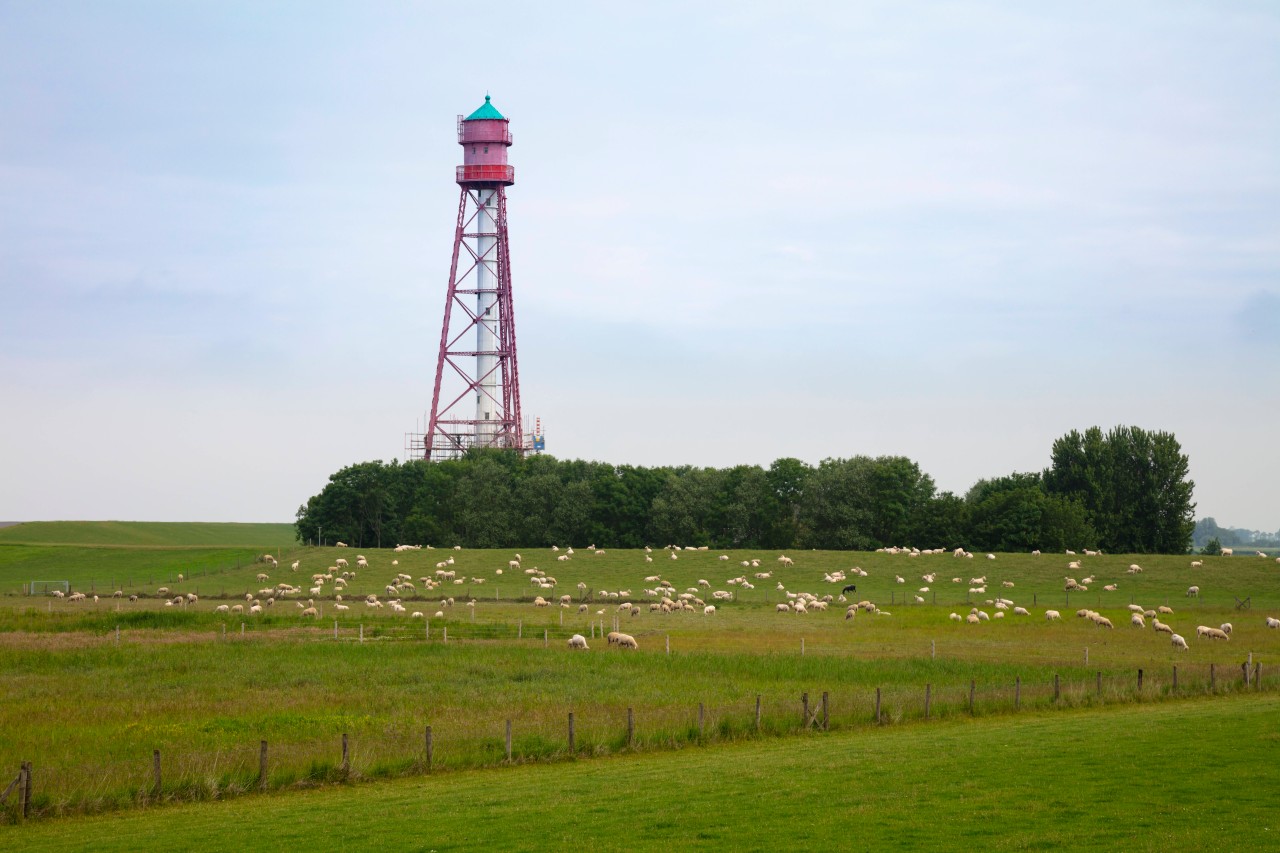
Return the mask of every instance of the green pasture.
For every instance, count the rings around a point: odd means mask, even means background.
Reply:
[[[174,549],[0,546],[50,549],[33,559],[73,565],[84,556],[76,589],[102,588],[96,603],[9,594],[0,598],[0,672],[5,672],[6,702],[0,705],[0,773],[28,759],[38,767],[37,812],[44,816],[127,808],[162,801],[220,798],[256,787],[258,743],[270,742],[269,788],[421,773],[425,725],[433,726],[435,771],[456,772],[505,762],[504,727],[511,719],[515,763],[557,762],[567,757],[566,715],[575,713],[578,756],[632,754],[800,734],[806,729],[800,696],[809,694],[812,724],[827,693],[826,720],[832,731],[873,731],[876,689],[886,725],[923,720],[927,684],[931,719],[1006,717],[1054,707],[1108,707],[1120,703],[1181,707],[1188,696],[1243,693],[1240,664],[1252,658],[1263,694],[1280,686],[1280,632],[1265,628],[1264,615],[1280,615],[1280,565],[1254,557],[1208,558],[1196,569],[1188,556],[976,555],[974,559],[882,553],[796,552],[793,567],[782,567],[774,553],[701,551],[576,553],[523,550],[520,568],[509,567],[517,552],[443,549],[401,552],[301,547],[281,550],[280,566],[251,561],[204,573],[168,564],[122,588],[142,596],[136,603],[104,594],[118,575],[79,552],[106,551],[139,560]],[[838,596],[848,582],[885,613],[846,619],[843,603],[804,616],[774,611],[789,591]],[[735,592],[714,614],[649,612],[654,574],[711,602],[712,589]],[[1191,650],[1177,653],[1163,634],[1129,627],[1127,603],[1174,608],[1163,620],[1188,639]],[[976,606],[995,617],[997,595],[1032,612],[969,626],[947,618]],[[368,559],[341,594],[330,581],[315,595],[307,587],[342,557],[355,570],[358,555]],[[263,605],[262,615],[215,613],[215,607],[268,599],[264,591],[283,581],[303,591]],[[391,599],[384,586],[402,571],[417,587],[398,592],[405,614],[364,606],[364,594]],[[639,651],[623,652],[598,639],[614,622],[638,639]],[[1195,625],[1234,624],[1229,643],[1195,639]],[[459,580],[429,591],[421,580],[449,561]],[[1074,616],[1076,607],[1098,608],[1117,625],[1109,632]],[[152,791],[151,756],[156,748],[164,755],[164,787]],[[526,572],[536,566],[558,580],[555,590],[536,589]],[[175,606],[158,596],[160,584],[199,600]],[[569,652],[565,640],[574,632],[589,637],[590,652]],[[1061,586],[1066,575],[1089,582],[1089,592],[1066,594]],[[350,774],[338,767],[342,734],[352,743]],[[972,579],[986,575],[986,593],[969,594]],[[635,716],[634,742],[626,742],[627,709]],[[618,612],[624,599],[642,607],[638,616]],[[300,615],[310,599],[321,613],[319,620]],[[1048,606],[1063,612],[1059,623],[1044,620]],[[842,583],[823,579],[840,568],[849,575]],[[535,594],[554,599],[552,607],[534,607]],[[744,575],[756,588],[727,583]],[[571,607],[553,606],[567,593]]]
[[[517,766],[245,797],[222,803],[201,803],[0,828],[0,840],[27,850],[225,849],[229,844],[255,850],[293,850],[306,845],[338,849],[493,850],[776,850],[780,849],[971,850],[1082,849],[1173,850],[1277,849],[1273,771],[1280,756],[1280,697],[1271,695],[1108,707],[1091,711],[952,719],[937,723],[830,733],[541,766]]]
[[[265,548],[290,547],[296,544],[294,526],[287,523],[127,522],[123,521],[44,521],[23,523],[0,529],[0,544],[89,545],[139,547],[234,547]]]

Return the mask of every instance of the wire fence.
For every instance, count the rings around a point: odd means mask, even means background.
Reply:
[[[7,822],[74,813],[98,812],[167,802],[223,799],[254,791],[526,763],[569,760],[634,751],[663,750],[765,737],[795,737],[812,732],[847,731],[966,717],[1273,691],[1280,687],[1280,670],[1245,660],[1239,667],[1194,664],[1162,665],[1124,672],[1096,672],[1092,678],[1036,677],[1028,680],[906,685],[867,689],[824,690],[819,686],[798,695],[758,695],[717,703],[678,703],[640,707],[617,704],[572,708],[542,705],[507,711],[491,707],[434,720],[428,707],[418,716],[392,721],[365,720],[338,735],[266,741],[251,740],[216,751],[188,751],[175,747],[138,755],[113,753],[79,757],[72,763],[37,766],[24,760],[18,773],[4,793],[0,813]]]

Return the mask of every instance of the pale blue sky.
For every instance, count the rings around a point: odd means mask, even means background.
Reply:
[[[454,116],[474,110],[487,90],[512,123],[511,235],[525,413],[543,417],[551,453],[623,463],[724,465],[864,454],[907,454],[947,489],[965,491],[977,478],[1045,467],[1051,442],[1069,429],[1124,424],[1174,431],[1190,457],[1200,515],[1243,527],[1280,528],[1280,137],[1280,7],[1268,2],[870,3],[488,3],[473,13],[454,3],[0,3],[0,519],[79,518],[285,520],[344,463],[403,455],[403,436],[428,407],[457,196]]]

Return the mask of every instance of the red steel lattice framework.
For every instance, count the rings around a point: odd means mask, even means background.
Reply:
[[[435,374],[431,411],[425,435],[409,434],[406,448],[409,457],[437,460],[457,458],[475,446],[529,451],[522,428],[515,320],[512,293],[505,187],[514,183],[514,169],[506,163],[506,148],[512,143],[506,120],[486,100],[486,105],[467,119],[458,118],[459,143],[464,146],[464,165],[457,168],[456,179],[461,188],[447,294]]]

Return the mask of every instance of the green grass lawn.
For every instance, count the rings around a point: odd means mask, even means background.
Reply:
[[[224,850],[228,845],[255,850],[336,849],[485,850],[990,850],[1064,849],[1191,850],[1277,850],[1274,771],[1280,756],[1280,697],[1269,695],[947,721],[573,762],[520,766],[244,797],[223,803],[201,803],[0,828],[0,840],[30,850]]]

